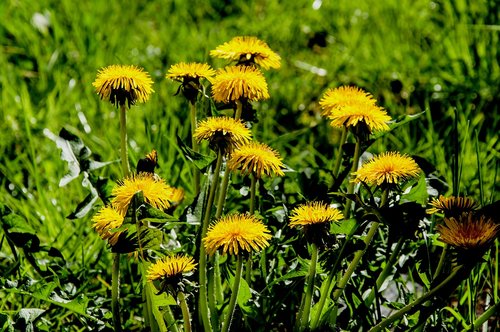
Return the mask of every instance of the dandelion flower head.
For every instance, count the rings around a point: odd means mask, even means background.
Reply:
[[[251,142],[240,147],[234,151],[228,163],[228,168],[232,170],[239,169],[243,175],[254,174],[257,178],[261,178],[263,173],[269,176],[273,174],[280,176],[284,176],[282,160],[278,152],[263,143],[255,142]]]
[[[267,99],[269,98],[268,87],[265,79],[260,70],[254,67],[242,66],[232,66],[218,70],[212,82],[212,94],[215,101],[219,102],[228,103],[241,100],[257,101]]]
[[[298,206],[292,210],[290,218],[290,227],[307,226],[314,225],[333,222],[339,221],[344,218],[343,214],[338,209],[331,207],[325,203],[319,202],[308,202]]]
[[[151,88],[153,83],[148,73],[141,68],[131,65],[112,65],[99,70],[96,80],[92,83],[100,97],[104,100],[109,101],[116,106],[122,106],[127,104],[129,108],[137,102],[144,103],[149,99],[150,94],[155,91]]]
[[[181,82],[188,80],[195,80],[204,79],[211,80],[215,74],[215,72],[208,64],[204,63],[195,63],[197,62],[187,63],[181,62],[171,66],[166,76],[167,78]]]
[[[208,254],[213,255],[217,250],[221,249],[224,254],[237,255],[243,251],[250,252],[260,250],[268,246],[271,238],[270,232],[266,226],[258,219],[254,215],[244,214],[233,214],[221,218],[213,224],[209,226],[206,237],[204,239],[204,244]]]
[[[355,176],[354,182],[363,182],[374,185],[391,184],[398,184],[409,179],[417,177],[420,173],[420,169],[417,163],[410,157],[406,155],[402,155],[398,152],[386,152],[374,157],[359,168],[357,172],[353,173]]]
[[[214,50],[210,51],[211,56],[230,60],[231,61],[238,61],[238,64],[256,64],[265,69],[273,68],[277,69],[280,68],[280,63],[281,59],[279,55],[272,51],[266,43],[253,36],[239,36],[219,46]]]
[[[487,248],[489,244],[493,242],[500,232],[500,224],[495,223],[492,219],[471,212],[469,213],[464,213],[458,217],[444,218],[443,223],[438,225],[436,229],[440,236],[440,240],[456,248],[466,250]]]
[[[111,245],[115,245],[117,242],[121,232],[112,232],[112,230],[119,228],[122,226],[124,219],[123,215],[111,206],[107,206],[102,208],[94,215],[92,219],[93,223],[93,227],[103,240],[108,240]]]
[[[232,150],[249,142],[251,138],[251,131],[245,126],[241,120],[237,120],[229,117],[211,117],[199,122],[194,134],[194,138],[199,142],[206,140],[208,141],[212,149],[220,149],[224,154],[232,152]]]
[[[167,209],[171,206],[170,199],[171,187],[164,182],[164,180],[155,178],[153,174],[143,172],[126,178],[112,190],[113,199],[112,202],[113,207],[121,214],[125,215],[131,201],[135,194],[142,192],[145,202],[158,209],[163,210]]]
[[[462,213],[477,210],[478,204],[472,198],[466,197],[457,197],[453,196],[447,197],[440,195],[438,199],[434,198],[429,204],[433,206],[425,211],[429,214],[433,214],[439,212],[444,213],[445,217],[457,217],[462,215]]]
[[[158,260],[153,264],[149,268],[147,272],[147,280],[150,281],[159,280],[165,278],[173,278],[181,276],[183,274],[194,270],[197,264],[194,261],[192,257],[185,256],[179,255],[173,256],[168,256]]]

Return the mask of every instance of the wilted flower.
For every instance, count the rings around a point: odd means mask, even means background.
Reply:
[[[493,220],[484,216],[470,212],[468,213],[464,213],[458,217],[444,218],[443,224],[439,224],[436,229],[440,236],[440,240],[460,250],[479,250],[486,249],[495,239],[497,237],[500,230],[500,224],[495,223]]]
[[[155,91],[151,88],[153,83],[148,73],[141,68],[135,66],[125,65],[112,65],[101,69],[98,73],[97,77],[93,84],[97,92],[103,100],[109,101],[116,106],[122,106],[127,104],[129,108],[137,102],[145,103],[149,98],[150,94]]]
[[[475,211],[480,206],[472,198],[466,197],[457,197],[453,196],[447,197],[440,195],[438,199],[434,198],[429,204],[433,207],[426,210],[427,214],[433,214],[439,212],[443,212],[445,217],[459,217],[463,213]]]

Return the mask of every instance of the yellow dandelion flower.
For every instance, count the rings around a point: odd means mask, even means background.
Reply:
[[[254,215],[244,214],[233,214],[221,218],[214,224],[210,225],[206,236],[204,239],[204,244],[208,254],[213,255],[218,249],[222,249],[224,254],[237,255],[241,251],[257,251],[270,245],[268,241],[271,237],[270,232],[266,226],[258,219]]]
[[[238,61],[238,64],[256,64],[265,69],[273,68],[277,69],[280,68],[280,63],[281,59],[279,55],[272,51],[266,43],[253,36],[241,36],[234,38],[230,41],[219,46],[214,50],[210,51],[211,56],[230,60],[231,61]]]
[[[307,226],[314,225],[333,222],[339,221],[344,218],[343,214],[338,209],[331,207],[325,203],[319,202],[308,202],[298,206],[292,210],[290,218],[290,227]]]
[[[261,100],[269,98],[268,87],[265,79],[261,72],[257,68],[244,66],[232,66],[217,71],[217,73],[212,82],[212,94],[215,101],[220,102],[227,103],[244,99],[246,100],[255,101]]]
[[[376,105],[376,101],[371,94],[357,87],[347,86],[342,86],[337,88],[332,88],[326,91],[323,96],[319,103],[323,111],[323,115],[328,116],[336,111],[342,110],[342,108],[348,105],[361,105],[374,106]]]
[[[103,240],[107,240],[112,245],[116,244],[121,233],[122,232],[110,232],[113,230],[118,228],[122,226],[124,219],[123,215],[111,206],[107,206],[100,209],[96,215],[92,219],[93,223],[93,227]]]
[[[129,108],[137,102],[144,103],[149,99],[150,94],[155,91],[151,88],[153,83],[148,73],[139,67],[127,65],[112,65],[99,70],[96,80],[92,83],[100,97],[104,100],[109,101],[116,106],[121,106],[128,104]]]
[[[470,212],[476,210],[479,206],[477,202],[472,199],[468,197],[457,197],[453,196],[447,197],[440,195],[438,199],[434,198],[429,204],[433,207],[425,211],[429,214],[433,214],[439,212],[444,213],[445,217],[459,216],[465,212]]]
[[[463,213],[459,218],[444,218],[444,223],[438,225],[436,229],[440,236],[440,240],[456,248],[466,250],[487,248],[488,245],[495,240],[500,231],[500,224],[496,224],[493,220],[482,215],[476,215],[472,213]]]
[[[278,176],[284,176],[282,169],[284,166],[281,158],[278,152],[263,143],[251,142],[238,148],[233,153],[227,164],[228,168],[232,170],[239,169],[243,175],[247,175],[253,173],[257,178],[261,178],[263,174],[270,176],[274,174]]]
[[[180,62],[182,63],[175,64],[170,67],[166,76],[167,78],[181,82],[183,82],[186,80],[193,80],[206,79],[210,81],[213,77],[215,75],[215,71],[207,64],[203,63],[198,63],[194,62],[192,63],[188,63]]]
[[[184,198],[185,196],[185,191],[181,188],[170,187],[167,196],[168,194],[168,199],[174,207],[180,204]]]
[[[171,187],[166,184],[163,179],[155,179],[154,175],[149,173],[140,173],[137,175],[133,175],[125,179],[117,186],[112,191],[113,198],[112,205],[117,211],[123,215],[125,215],[131,201],[135,194],[142,192],[145,202],[158,209],[163,210],[167,209],[171,206],[169,193],[171,192]]]
[[[232,152],[232,150],[249,142],[251,138],[251,131],[245,126],[241,120],[237,120],[229,117],[211,117],[199,122],[197,127],[194,133],[194,137],[199,143],[203,140],[208,140],[211,148],[215,150],[220,149],[224,154]]]
[[[361,104],[354,104],[350,105],[346,105],[337,111],[331,112],[328,116],[331,121],[331,126],[336,127],[354,127],[359,124],[364,124],[370,133],[374,131],[383,130],[388,130],[389,128],[387,122],[391,120],[391,117],[382,108],[375,105]]]
[[[401,182],[418,176],[420,172],[420,169],[416,162],[410,157],[406,155],[402,155],[398,152],[386,152],[374,157],[363,165],[357,172],[353,173],[355,176],[354,182],[364,182],[370,184],[382,185],[383,184],[397,184]]]
[[[149,268],[147,272],[147,280],[150,281],[159,280],[165,278],[169,279],[179,277],[183,274],[194,270],[197,264],[195,263],[193,258],[191,257],[179,255],[169,256],[158,260],[153,264]]]

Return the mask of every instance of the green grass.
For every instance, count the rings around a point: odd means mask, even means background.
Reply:
[[[259,122],[254,126],[255,137],[281,152],[286,165],[297,172],[275,182],[279,190],[268,190],[275,198],[266,198],[264,211],[276,227],[284,225],[274,213],[281,206],[289,207],[333,181],[325,169],[331,168],[340,134],[320,117],[319,99],[328,87],[354,84],[372,93],[393,118],[425,112],[422,116],[386,135],[369,148],[372,154],[392,149],[424,158],[436,168],[435,173],[446,185],[441,187],[441,194],[452,194],[455,176],[458,193],[473,197],[484,205],[498,200],[500,74],[498,6],[494,1],[362,1],[324,1],[317,11],[310,1],[195,1],[35,1],[0,1],[0,98],[0,174],[2,203],[24,219],[29,233],[36,234],[42,246],[57,248],[64,258],[54,258],[43,250],[35,255],[49,275],[44,277],[62,285],[76,284],[76,290],[66,291],[72,296],[85,294],[96,311],[110,307],[109,291],[111,256],[106,247],[90,227],[90,216],[72,221],[66,218],[89,192],[81,186],[82,177],[61,188],[58,181],[67,173],[67,163],[59,159],[60,151],[44,133],[48,130],[57,135],[63,126],[79,136],[92,151],[94,159],[104,161],[119,160],[119,113],[110,104],[100,101],[91,84],[99,68],[114,63],[133,64],[145,67],[155,82],[155,92],[148,103],[132,108],[128,113],[131,161],[136,161],[154,148],[158,150],[160,158],[159,174],[171,185],[184,187],[188,194],[185,207],[194,199],[189,163],[177,145],[177,136],[189,142],[188,108],[180,96],[174,96],[178,86],[164,78],[169,66],[181,61],[203,61],[220,68],[227,63],[209,57],[210,50],[237,35],[254,35],[267,42],[282,57],[282,69],[265,73],[271,98],[257,104]],[[457,293],[465,323],[471,324],[474,305],[472,295],[498,280],[498,266],[484,263],[473,274],[475,289],[465,282]],[[59,312],[53,304],[37,325],[40,330],[78,330],[93,322],[70,310]],[[0,291],[0,316],[2,323],[6,313],[13,319],[21,308],[47,308],[44,299]],[[276,270],[269,270],[269,281],[287,274],[290,262],[283,260],[296,254],[308,259],[307,248],[291,249],[281,243],[290,239],[283,235],[266,254],[277,255]],[[124,302],[132,307],[127,325],[131,329],[143,326],[130,317],[142,315],[140,307],[131,305],[138,300],[140,278],[132,265],[123,282]],[[10,279],[42,279],[25,258],[15,259],[2,232],[1,249],[2,273],[17,261],[21,266]],[[253,323],[284,311],[267,293],[262,296],[266,308],[251,318]],[[236,179],[229,194],[235,201],[227,209],[235,209],[244,199],[238,195],[239,186],[249,184]],[[119,163],[95,172],[100,176],[120,180]],[[407,249],[406,255],[423,254],[425,239],[420,238]],[[309,168],[319,187],[307,189],[303,184]],[[33,23],[34,14],[46,16],[49,26],[36,28]],[[458,151],[459,175],[453,173],[454,151]],[[460,318],[447,318],[449,326],[459,327]],[[272,292],[288,289],[281,283],[277,283]],[[93,315],[110,322],[104,311]],[[453,138],[453,127],[456,119],[458,138]],[[341,320],[344,329],[348,325],[345,313]],[[204,103],[202,112],[210,113],[209,105]],[[187,231],[176,229],[181,239]],[[294,280],[290,287],[303,287]],[[62,267],[62,274],[50,271]],[[297,234],[287,230],[290,237]]]

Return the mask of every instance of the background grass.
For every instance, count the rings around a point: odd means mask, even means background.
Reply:
[[[169,66],[181,61],[203,61],[217,67],[225,66],[225,62],[207,57],[210,50],[237,35],[256,35],[282,56],[282,69],[266,73],[272,99],[258,104],[257,139],[267,142],[282,153],[285,163],[298,172],[308,167],[323,168],[332,162],[338,135],[320,116],[318,100],[327,88],[353,83],[372,93],[394,118],[425,111],[425,115],[378,141],[369,151],[397,150],[424,158],[436,167],[436,172],[448,185],[441,193],[451,193],[454,138],[452,132],[455,114],[459,133],[460,193],[488,202],[498,199],[500,66],[499,61],[500,12],[496,1],[427,1],[422,0],[354,1],[205,1],[21,1],[7,0],[0,2],[0,114],[0,191],[3,203],[22,216],[44,244],[59,248],[73,271],[84,271],[89,263],[105,275],[109,260],[104,244],[90,229],[90,217],[72,221],[65,218],[86,195],[77,179],[62,189],[57,185],[67,169],[66,163],[59,159],[60,151],[44,134],[48,130],[57,134],[63,126],[80,136],[93,152],[95,160],[118,160],[118,113],[112,106],[99,100],[91,85],[99,68],[115,63],[140,65],[152,74],[155,92],[148,103],[133,108],[128,114],[132,161],[155,148],[160,152],[160,174],[171,184],[187,188],[189,201],[191,177],[187,164],[176,144],[176,135],[188,140],[187,108],[181,97],[174,96],[177,85],[163,78]],[[118,167],[106,167],[98,175],[119,179]],[[1,260],[7,264],[12,260],[7,244],[3,242]],[[92,280],[94,289],[107,289],[101,282]],[[29,267],[22,274],[33,275]],[[14,302],[10,310],[21,307]]]

